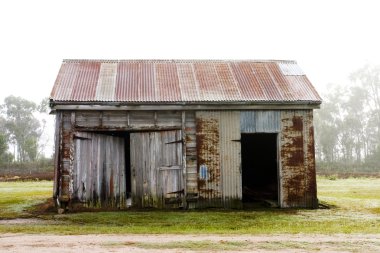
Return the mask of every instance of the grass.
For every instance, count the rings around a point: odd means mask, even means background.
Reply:
[[[27,212],[28,209],[37,204],[44,202],[52,195],[52,191],[53,183],[50,181],[33,181],[23,182],[17,181],[19,182],[0,182],[0,219],[11,218],[21,218],[30,217],[30,213]]]
[[[330,180],[325,177],[318,177],[318,197],[321,202],[335,207],[328,209],[309,210],[303,209],[262,209],[233,211],[223,210],[179,211],[137,211],[95,212],[69,213],[62,215],[51,213],[44,214],[39,216],[43,221],[37,224],[0,224],[0,233],[9,232],[37,233],[72,234],[122,234],[126,233],[157,234],[171,233],[176,234],[191,234],[195,233],[214,234],[269,234],[288,233],[292,234],[301,233],[323,234],[346,233],[380,233],[380,178],[338,179]],[[16,183],[0,183],[0,217],[5,218],[25,217],[25,210],[49,197],[51,193],[52,182],[18,182]]]

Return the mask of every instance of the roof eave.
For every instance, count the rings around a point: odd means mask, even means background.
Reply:
[[[106,110],[160,110],[244,110],[259,109],[263,110],[267,109],[271,110],[298,109],[319,109],[322,101],[248,101],[213,101],[191,102],[116,102],[89,102],[67,101],[56,101],[50,100],[50,106],[52,110]]]

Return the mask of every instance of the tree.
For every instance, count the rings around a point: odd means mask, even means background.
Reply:
[[[373,66],[367,65],[355,72],[351,75],[351,79],[355,84],[359,85],[365,89],[366,94],[366,98],[363,102],[367,108],[367,123],[365,131],[367,134],[366,139],[367,143],[367,161],[373,164],[380,165],[380,66]]]
[[[351,75],[351,83],[348,83],[344,86],[336,86],[324,96],[324,101],[320,110],[316,112],[315,122],[316,128],[316,155],[318,160],[330,163],[335,163],[337,162],[355,166],[368,165],[371,167],[379,167],[380,163],[380,67],[365,66]]]
[[[5,126],[5,122],[6,122],[4,118],[0,116],[0,163],[9,162],[14,159],[13,158],[12,156],[8,151],[8,137]]]
[[[37,158],[38,150],[38,140],[42,133],[40,123],[35,117],[33,113],[37,111],[37,105],[33,102],[27,100],[20,97],[9,96],[5,98],[3,107],[6,117],[6,121],[5,126],[9,134],[10,140],[17,148],[17,152],[18,160],[22,162],[29,161],[33,161]]]

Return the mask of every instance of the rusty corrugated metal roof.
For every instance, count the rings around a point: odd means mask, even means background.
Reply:
[[[274,102],[320,103],[321,99],[315,89],[295,61],[259,61],[243,60],[239,61],[221,60],[64,60],[51,93],[50,98],[55,102],[92,102],[96,103],[109,102],[155,103],[198,102]]]

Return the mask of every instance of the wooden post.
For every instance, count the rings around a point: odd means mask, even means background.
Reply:
[[[187,179],[186,160],[186,119],[186,115],[185,111],[182,111],[182,120],[181,124],[182,140],[182,158],[183,176],[183,185],[184,189],[183,204],[183,208],[186,208],[187,210],[187,204],[186,200],[187,194]]]

